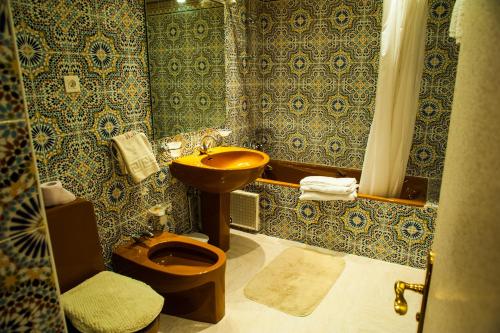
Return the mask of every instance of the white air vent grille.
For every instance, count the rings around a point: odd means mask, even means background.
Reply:
[[[259,194],[238,190],[231,192],[230,203],[230,207],[231,225],[254,231],[259,231],[260,224],[259,213]]]

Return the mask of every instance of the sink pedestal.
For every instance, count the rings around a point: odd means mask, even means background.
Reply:
[[[170,168],[172,175],[187,185],[193,186],[201,191],[201,216],[203,232],[209,236],[209,244],[214,245],[225,251],[229,250],[230,196],[230,192],[234,190],[239,189],[252,182],[260,176],[269,160],[269,156],[263,152],[239,147],[215,147],[202,154],[194,154],[185,156],[172,161]]]
[[[216,246],[225,251],[229,250],[230,228],[230,193],[212,193],[201,191],[201,220],[203,232],[209,236],[209,244]]]

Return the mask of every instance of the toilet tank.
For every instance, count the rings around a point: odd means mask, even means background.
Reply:
[[[62,293],[74,287],[80,283],[105,269],[102,253],[102,249],[100,245],[94,209],[92,203],[83,199],[79,198],[70,203],[46,209],[47,221],[59,285]]]

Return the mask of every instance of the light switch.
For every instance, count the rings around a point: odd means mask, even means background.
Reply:
[[[79,77],[77,76],[64,76],[65,91],[68,93],[74,93],[79,92],[81,91],[80,86]]]

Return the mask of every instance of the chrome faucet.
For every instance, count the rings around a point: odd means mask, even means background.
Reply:
[[[263,151],[264,147],[264,145],[258,141],[254,140],[249,141],[251,142],[245,142],[243,143],[243,147],[246,148],[261,151]]]
[[[211,135],[205,135],[201,140],[200,146],[198,148],[200,154],[207,154],[209,149],[215,146],[215,145],[217,141],[215,137]]]

